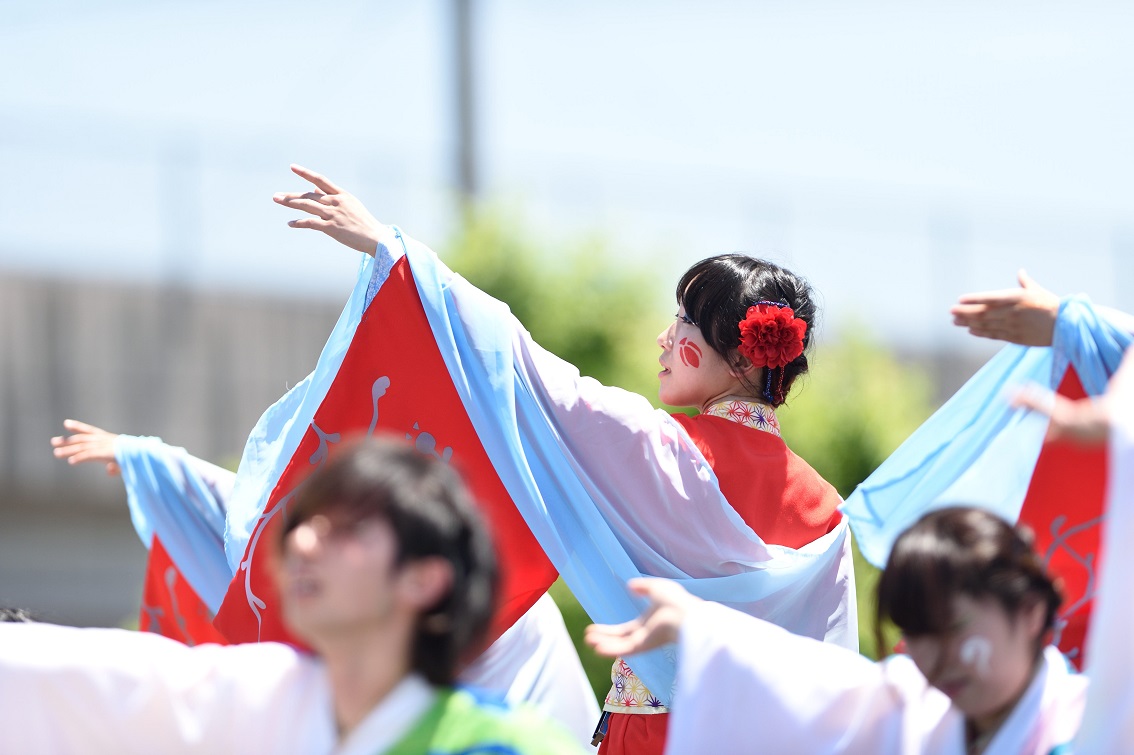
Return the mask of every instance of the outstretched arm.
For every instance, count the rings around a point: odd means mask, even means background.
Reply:
[[[584,640],[599,654],[614,657],[619,657],[654,649],[677,641],[680,629],[690,607],[703,602],[676,583],[666,579],[644,578],[631,580],[628,586],[633,593],[648,599],[650,603],[646,610],[637,618],[619,625],[606,625],[594,624],[587,627]]]
[[[1048,346],[1052,344],[1054,329],[1060,303],[1059,297],[1034,281],[1023,269],[1018,272],[1019,288],[963,294],[950,311],[955,325],[967,328],[975,336],[1006,341],[1027,346]]]
[[[118,435],[95,426],[71,419],[66,419],[63,428],[72,434],[50,438],[55,458],[65,459],[70,465],[91,462],[105,463],[107,475],[114,476],[121,473],[115,457],[115,442]]]
[[[763,752],[882,752],[896,750],[904,721],[902,706],[905,697],[882,669],[853,651],[790,633],[771,624],[689,595],[680,585],[666,580],[644,579],[630,582],[632,591],[649,599],[651,604],[639,618],[618,626],[592,626],[587,629],[586,641],[604,656],[637,653],[675,642],[679,666],[667,746],[671,752],[742,752],[739,742],[751,742],[752,731],[758,731]],[[920,698],[924,692],[925,680],[915,676],[911,697]]]
[[[1111,415],[1106,396],[1073,400],[1036,385],[1028,385],[1012,398],[1013,405],[1042,413],[1050,418],[1048,436],[1052,439],[1070,439],[1085,445],[1100,445],[1106,443],[1110,433]]]
[[[304,217],[288,221],[291,227],[321,231],[342,244],[374,257],[378,243],[391,233],[390,229],[379,222],[366,208],[359,199],[320,174],[294,164],[290,167],[294,173],[312,184],[315,189],[307,192],[277,193],[272,198],[278,204],[307,213],[311,217]]]

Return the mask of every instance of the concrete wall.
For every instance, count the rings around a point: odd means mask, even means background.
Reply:
[[[311,370],[340,310],[341,302],[289,300],[161,287],[40,279],[0,274],[0,604],[27,608],[50,620],[81,625],[115,625],[135,618],[146,552],[131,528],[121,481],[108,478],[100,466],[72,468],[52,457],[48,438],[61,432],[64,418],[78,418],[114,431],[157,436],[221,465],[235,467],[248,432],[262,411]]]

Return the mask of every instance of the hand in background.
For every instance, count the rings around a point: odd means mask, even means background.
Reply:
[[[955,325],[967,328],[975,336],[1006,341],[1027,346],[1051,346],[1059,308],[1059,297],[1041,286],[1028,276],[1024,269],[1018,272],[1019,288],[964,294],[950,310]]]
[[[1098,397],[1073,400],[1037,385],[1026,386],[1011,399],[1013,405],[1044,414],[1050,419],[1048,434],[1051,439],[1069,439],[1087,445],[1101,445],[1108,441],[1115,412],[1128,411],[1134,402],[1131,398],[1134,394],[1134,349],[1125,355],[1119,368],[1111,378],[1105,393]]]
[[[72,434],[52,437],[50,442],[54,449],[53,453],[56,458],[65,459],[71,465],[91,462],[105,463],[107,475],[116,476],[121,472],[116,460],[114,446],[117,434],[111,433],[98,427],[67,418],[64,422],[64,428]]]
[[[629,587],[631,591],[648,599],[651,605],[637,618],[619,625],[590,625],[585,632],[585,641],[600,655],[619,657],[652,649],[677,641],[680,627],[689,609],[701,601],[676,583],[666,579],[643,578],[629,581]]]

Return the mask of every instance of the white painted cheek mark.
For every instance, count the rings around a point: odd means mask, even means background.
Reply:
[[[962,663],[974,669],[978,677],[984,677],[988,675],[992,651],[992,644],[988,639],[978,635],[974,635],[967,638],[962,644],[959,650],[959,656]]]

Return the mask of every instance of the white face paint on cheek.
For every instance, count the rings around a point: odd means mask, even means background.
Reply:
[[[988,674],[992,651],[992,643],[986,638],[980,635],[974,635],[965,639],[959,649],[959,658],[963,664],[973,669],[977,676],[983,678]]]

